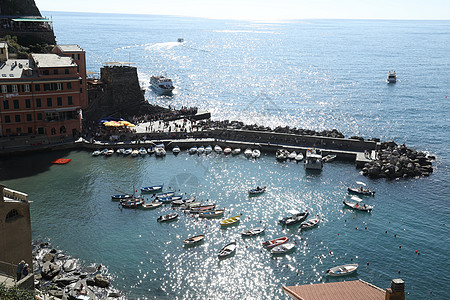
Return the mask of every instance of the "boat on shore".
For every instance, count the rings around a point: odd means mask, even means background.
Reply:
[[[235,216],[225,219],[220,222],[220,225],[223,227],[232,225],[237,224],[240,220],[241,216],[240,215],[236,215],[238,216]]]
[[[159,222],[166,222],[174,220],[178,217],[178,213],[173,213],[171,214],[163,215],[158,217],[157,220]]]
[[[288,210],[288,211],[291,215],[289,216],[279,220],[280,223],[287,226],[293,225],[298,223],[302,222],[308,217],[309,213],[305,211],[306,212],[302,212],[295,210]]]
[[[327,270],[326,273],[329,276],[343,276],[350,275],[356,272],[358,267],[358,264],[346,264],[348,265],[343,265],[334,267]]]
[[[183,241],[184,245],[189,246],[193,245],[198,244],[202,241],[204,240],[205,236],[204,234],[200,234],[200,235],[193,236],[188,238]]]
[[[281,245],[288,242],[289,240],[289,238],[287,237],[282,237],[271,240],[270,240],[263,242],[263,246],[268,249],[271,249],[279,245]]]
[[[308,149],[306,153],[305,164],[304,163],[305,169],[312,170],[321,170],[323,167],[323,160],[321,154],[315,149]]]
[[[254,189],[250,189],[248,192],[250,197],[251,196],[256,196],[261,194],[265,192],[266,190],[266,186],[262,187],[262,188],[258,186]]]
[[[241,232],[241,235],[246,237],[255,236],[264,233],[265,229],[265,227],[257,227],[253,228],[247,229]]]
[[[141,189],[140,189],[142,193],[152,193],[157,192],[162,190],[164,185],[154,185],[156,186],[141,187]]]
[[[311,218],[302,223],[299,227],[302,230],[311,228],[317,225],[319,222],[320,221],[319,218],[315,217],[317,218]]]
[[[397,76],[395,71],[389,71],[388,74],[386,81],[388,83],[396,83],[397,80]]]
[[[226,245],[219,251],[218,256],[220,258],[224,258],[229,256],[235,253],[237,247],[236,242],[237,241],[234,241]]]
[[[286,243],[276,246],[271,249],[271,253],[274,254],[285,254],[293,250],[295,247],[296,246],[294,242],[293,244],[292,242],[290,243]]]
[[[371,212],[373,208],[374,207],[366,204],[354,202],[349,201],[345,200],[343,200],[343,203],[345,206],[355,210],[362,211]]]
[[[153,89],[158,93],[162,95],[171,95],[175,87],[174,88],[172,80],[163,76],[152,76],[150,79],[150,84],[152,89]]]

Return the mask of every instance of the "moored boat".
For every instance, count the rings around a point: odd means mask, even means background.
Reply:
[[[158,201],[154,201],[150,203],[143,203],[141,207],[141,208],[146,209],[155,209],[162,206],[163,204],[162,202]]]
[[[192,197],[192,198],[185,199],[181,199],[172,201],[172,206],[180,206],[185,204],[189,204],[195,202],[196,197]]]
[[[97,150],[96,150],[92,152],[92,156],[99,156],[101,153],[101,151]]]
[[[222,148],[218,145],[217,144],[214,148],[214,151],[217,153],[222,153]]]
[[[174,195],[175,193],[175,191],[168,191],[166,192],[155,194],[155,196],[158,200],[158,198],[170,197]]]
[[[252,152],[252,158],[259,158],[261,154],[261,151],[257,149],[254,149]]]
[[[132,209],[137,208],[143,205],[144,204],[144,200],[140,198],[134,198],[130,200],[121,201],[120,204],[123,208],[130,208]]]
[[[282,237],[272,240],[270,240],[263,242],[263,246],[267,248],[268,249],[270,249],[277,246],[288,242],[289,240],[289,238],[287,237]]]
[[[319,222],[320,221],[319,218],[310,218],[302,223],[299,227],[301,229],[308,229],[313,227],[317,225]]]
[[[323,156],[323,161],[324,163],[331,162],[336,159],[336,157],[338,156],[329,154],[327,155],[324,157]]]
[[[244,155],[248,158],[252,156],[252,151],[253,153],[252,149],[248,148],[244,151]]]
[[[166,150],[164,148],[160,147],[155,147],[155,156],[157,156],[161,157],[166,155]]]
[[[170,214],[164,215],[158,217],[157,220],[159,222],[165,222],[169,221],[174,220],[178,217],[178,213],[174,213]]]
[[[197,151],[199,155],[204,153],[205,151],[205,150],[204,146],[199,146],[201,147],[198,147]]]
[[[284,161],[288,158],[289,154],[289,152],[287,150],[283,149],[279,149],[277,150],[275,155],[277,160],[280,161]]]
[[[148,152],[147,151],[144,147],[141,147],[139,150],[139,154],[143,156],[147,155]]]
[[[294,151],[292,151],[288,156],[289,159],[295,159],[295,158],[297,155],[298,154]]]
[[[274,254],[285,254],[291,251],[295,248],[295,243],[284,243],[284,244],[276,246],[271,249],[271,253]]]
[[[152,193],[157,192],[162,190],[164,185],[154,185],[156,186],[141,187],[140,189],[142,193]]]
[[[224,154],[228,155],[228,153],[229,155],[232,151],[231,147],[227,146],[228,147],[225,147],[224,151],[223,149]]]
[[[109,149],[105,152],[105,156],[112,156],[110,155],[114,154],[114,150],[113,149]]]
[[[343,265],[334,267],[327,270],[326,273],[327,275],[332,276],[343,276],[352,274],[356,272],[358,267],[358,264],[346,264],[348,265]]]
[[[304,157],[304,156],[302,153],[298,153],[296,157],[295,158],[296,161],[302,161]]]
[[[198,149],[196,146],[191,147],[188,151],[190,153],[188,154],[193,154],[197,153]]]
[[[211,145],[207,145],[209,146],[205,147],[205,153],[208,154],[212,152],[213,150],[212,146]]]
[[[120,201],[130,199],[134,198],[133,197],[133,196],[129,194],[120,194],[116,195],[112,195],[111,197],[112,201]]]
[[[347,207],[360,211],[362,211],[371,212],[373,208],[374,207],[366,204],[354,202],[349,201],[345,200],[343,200],[343,204]]]
[[[220,222],[221,227],[233,225],[238,223],[240,220],[241,216],[240,215],[236,215],[238,216],[235,216],[225,219]]]
[[[212,210],[199,213],[199,217],[202,218],[214,218],[216,217],[223,216],[225,211],[224,209],[221,209],[217,210]]]
[[[196,214],[194,213],[199,213],[215,209],[216,205],[217,204],[210,204],[208,205],[202,205],[195,207],[191,207],[190,209],[190,213]]]
[[[158,197],[158,201],[159,201],[165,204],[170,203],[173,201],[180,200],[184,197],[182,196],[177,196],[173,195],[175,196],[162,197]]]
[[[235,240],[234,242],[232,242],[223,247],[219,252],[218,255],[219,258],[224,258],[229,256],[235,253],[237,247],[236,242]]]
[[[308,212],[302,212],[295,210],[291,210],[287,211],[292,214],[291,215],[282,219],[279,220],[280,223],[284,225],[288,226],[302,222],[306,219],[309,214]]]
[[[255,189],[251,189],[248,191],[249,195],[250,196],[254,196],[259,195],[265,192],[266,190],[266,186],[262,187],[257,186]]]
[[[253,228],[247,229],[241,232],[241,235],[244,236],[253,236],[261,234],[265,231],[265,227],[257,227]]]
[[[373,196],[375,195],[375,191],[372,191],[369,189],[368,188],[366,189],[361,186],[360,188],[356,188],[348,187],[347,189],[349,193],[353,193],[354,194],[368,196]]]
[[[188,246],[197,244],[204,240],[205,236],[204,234],[200,234],[200,235],[193,236],[188,238],[183,241],[184,245]]]
[[[240,148],[236,148],[232,150],[232,155],[236,155],[240,154],[241,150]]]
[[[124,157],[125,156],[130,155],[131,154],[133,150],[131,148],[129,148],[127,149],[123,152]]]
[[[306,153],[305,164],[304,163],[305,169],[314,170],[321,170],[323,167],[323,160],[321,154],[318,153],[320,152],[314,149],[308,149]]]
[[[175,146],[172,148],[172,152],[175,154],[181,153],[180,152],[181,150],[179,146]]]
[[[134,157],[138,156],[139,152],[139,150],[135,149],[133,151],[132,149],[131,156]]]

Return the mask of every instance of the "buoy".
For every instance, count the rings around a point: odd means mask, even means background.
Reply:
[[[394,234],[394,237],[396,237],[396,234]]]
[[[400,244],[399,248],[403,247],[401,246]]]
[[[415,249],[415,253],[418,253],[417,249],[416,251]]]
[[[353,258],[349,259],[352,261],[353,261]]]
[[[420,252],[418,252],[418,255],[420,255]]]
[[[387,233],[387,231],[384,232]]]
[[[398,271],[399,275],[401,273],[399,269]]]
[[[355,231],[356,230],[359,228],[355,227]]]
[[[346,222],[347,222],[346,218],[345,221]]]
[[[369,265],[369,262],[367,262],[367,265]]]

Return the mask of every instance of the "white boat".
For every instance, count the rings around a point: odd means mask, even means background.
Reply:
[[[343,276],[352,274],[356,272],[358,267],[358,264],[346,264],[348,265],[343,265],[334,267],[329,269],[326,271],[327,275],[332,276]]]
[[[223,247],[219,252],[218,256],[220,257],[218,258],[224,258],[233,254],[236,250],[237,245],[235,240],[234,242],[232,242]]]
[[[147,150],[148,154],[150,155],[154,153],[155,152],[155,148],[153,147],[149,147]]]
[[[200,218],[213,218],[221,216],[223,216],[225,211],[224,209],[221,209],[217,210],[213,210],[202,212],[199,215]]]
[[[198,150],[196,146],[191,147],[188,151],[190,153],[188,154],[193,154],[197,153]]]
[[[241,150],[240,148],[236,148],[232,150],[232,155],[236,155],[240,154]]]
[[[321,154],[317,153],[318,152],[314,149],[308,149],[306,153],[305,164],[305,169],[320,170],[323,168],[323,160]]]
[[[252,149],[248,148],[244,151],[244,155],[248,158],[251,157],[253,152]]]
[[[107,153],[108,149],[104,149],[100,151],[100,153],[101,155],[105,155]]]
[[[288,158],[289,154],[289,152],[287,150],[283,149],[278,149],[276,152],[276,159],[280,161],[284,161]]]
[[[139,149],[139,154],[143,156],[147,154],[148,153],[146,149],[143,147]]]
[[[133,151],[132,149],[131,156],[135,157],[138,156],[139,152],[139,150],[135,149]]]
[[[184,245],[188,246],[197,244],[204,240],[205,235],[201,234],[199,235],[198,235],[185,239],[183,243],[184,243]]]
[[[123,154],[124,150],[124,148],[119,148],[121,149],[116,149],[116,154],[121,155],[119,154]]]
[[[330,155],[327,155],[323,157],[323,161],[324,163],[331,162],[338,156],[334,155],[328,154]]]
[[[284,254],[294,249],[295,247],[295,243],[284,243],[286,244],[279,245],[271,249],[271,253],[274,254]]]
[[[301,153],[299,153],[295,158],[296,161],[302,161],[304,157],[305,156]]]
[[[200,146],[200,148],[199,146],[197,150],[198,154],[202,154],[206,151],[205,150],[204,146]]]
[[[112,156],[110,155],[114,154],[114,150],[112,149],[108,149],[105,154],[105,156]]]
[[[295,159],[297,155],[298,154],[294,151],[292,152],[288,155],[289,160],[290,159]]]
[[[242,232],[241,233],[242,236],[253,236],[261,234],[265,231],[265,227],[255,227],[257,228],[253,228],[247,229]]]
[[[96,151],[92,152],[92,156],[99,156],[101,153],[102,152],[98,150],[94,150]]]
[[[221,153],[222,152],[222,148],[218,145],[217,144],[214,148],[214,151],[217,153]]]
[[[208,145],[205,149],[205,153],[208,154],[212,152],[213,150],[212,146]]]
[[[256,149],[255,148],[252,152],[252,157],[255,158],[259,158],[261,154],[260,150]]]
[[[361,211],[371,212],[373,208],[374,207],[366,204],[354,202],[349,201],[345,200],[343,200],[343,204],[348,207],[356,210]]]
[[[125,155],[130,155],[131,154],[133,150],[130,148],[126,149],[123,153],[123,155],[127,156]]]
[[[302,229],[308,229],[313,227],[317,225],[319,222],[320,221],[319,218],[310,218],[301,224],[299,228]]]
[[[224,150],[223,153],[227,155],[231,153],[232,151],[231,147],[227,146]]]
[[[174,154],[178,154],[181,150],[179,146],[174,146],[172,149],[172,151]]]
[[[166,95],[170,95],[174,89],[174,87],[171,79],[167,78],[163,76],[152,76],[150,80],[150,84],[153,89],[160,94]]]
[[[386,81],[388,82],[386,83],[396,83],[397,79],[397,76],[395,71],[389,71]]]
[[[163,203],[159,201],[155,201],[150,203],[145,203],[141,205],[141,208],[144,209],[154,209],[162,206],[163,204]]]
[[[178,213],[174,213],[170,214],[164,215],[158,217],[157,220],[159,222],[167,222],[173,220],[174,220],[178,217]]]
[[[156,147],[155,150],[155,156],[165,156],[166,154],[166,150],[164,148],[160,147]]]

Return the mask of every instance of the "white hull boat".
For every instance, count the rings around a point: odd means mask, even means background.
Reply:
[[[205,153],[208,154],[212,152],[213,151],[212,146],[208,145],[205,149]]]
[[[171,95],[174,89],[174,87],[171,79],[167,78],[163,76],[152,76],[150,80],[150,84],[152,89],[153,89],[158,93],[162,95]]]
[[[240,148],[236,148],[232,150],[232,154],[235,155],[236,155],[240,154],[241,150]]]
[[[348,265],[343,265],[334,267],[327,270],[326,272],[328,276],[341,276],[350,275],[356,272],[358,267],[358,264],[346,264]]]
[[[253,153],[252,149],[248,148],[244,151],[244,155],[248,158],[252,156],[252,151]]]
[[[295,243],[286,243],[275,247],[271,249],[271,253],[274,254],[283,254],[287,253],[295,248]]]
[[[217,153],[222,153],[222,148],[218,145],[217,144],[214,148],[214,151]]]
[[[296,158],[297,154],[294,150],[293,152],[291,152],[288,156],[289,160],[290,158],[291,160]]]
[[[255,158],[259,158],[261,154],[260,150],[256,149],[252,151],[252,157]]]
[[[176,154],[180,153],[181,150],[179,146],[175,146],[172,150],[173,153]]]

